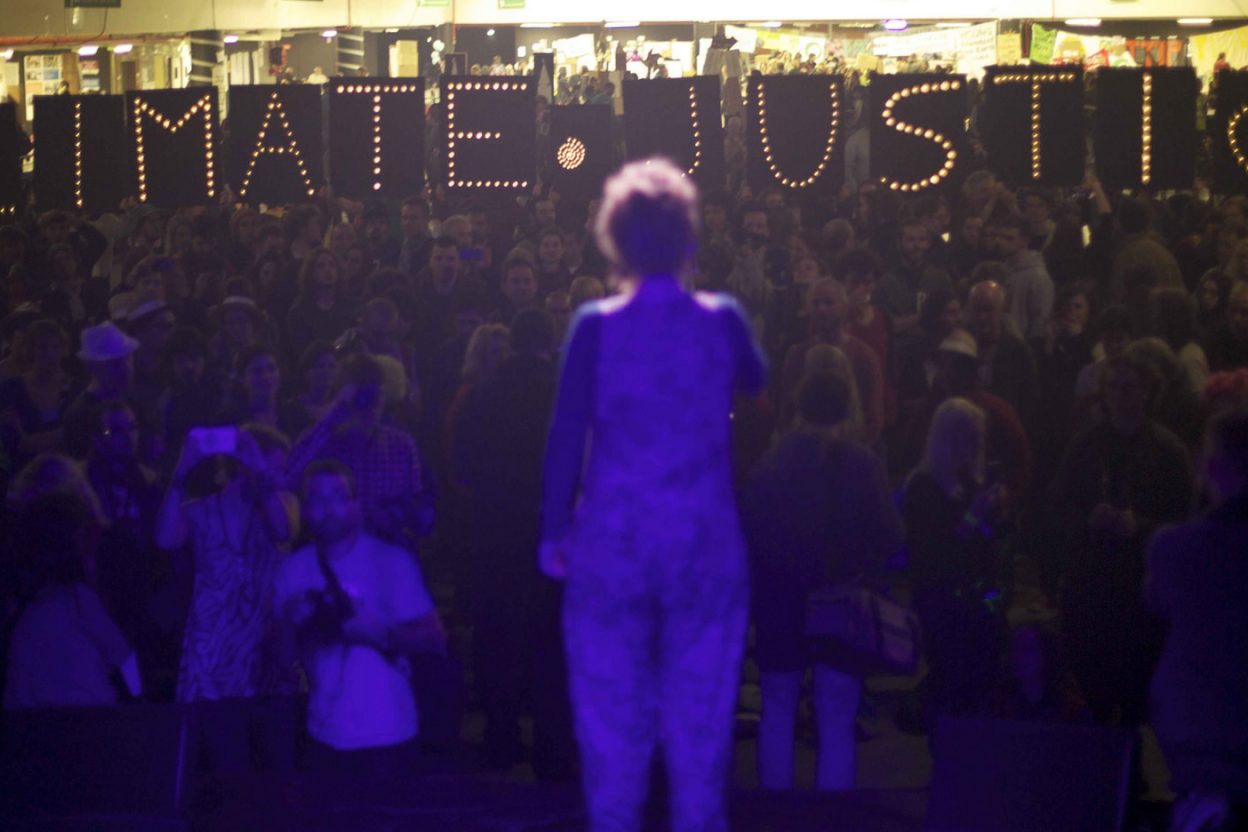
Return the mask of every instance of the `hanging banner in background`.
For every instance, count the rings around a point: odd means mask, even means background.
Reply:
[[[747,110],[747,180],[755,192],[773,186],[816,193],[836,194],[843,177],[843,88],[840,76],[820,75],[756,76],[749,78]]]
[[[657,155],[669,158],[702,185],[713,188],[722,188],[724,179],[723,137],[720,110],[720,80],[718,76],[698,76],[690,78],[643,80],[624,80],[623,85],[624,123],[627,159],[636,159]]]
[[[424,187],[425,167],[424,80],[417,78],[372,78],[342,79],[331,79],[328,85],[329,164],[333,190],[339,195],[357,199],[371,196],[400,198],[419,193]]]
[[[474,192],[529,190],[533,185],[536,172],[536,84],[533,78],[462,76],[442,78],[441,91],[444,113],[442,136],[447,188],[462,194]]]
[[[116,210],[125,196],[133,193],[133,172],[128,151],[124,99],[119,96],[81,95],[38,96],[34,102],[34,130],[39,139],[35,146],[34,187],[40,209],[84,210],[89,212]]]
[[[979,125],[992,172],[1010,185],[1078,186],[1083,181],[1085,149],[1082,67],[990,67],[985,78],[985,102],[979,116]]]
[[[533,52],[532,57],[532,74],[537,84],[537,95],[545,98],[548,103],[554,103],[555,56],[553,52]]]
[[[616,165],[612,132],[612,110],[610,105],[559,105],[550,110],[550,130],[546,156],[541,165],[546,174],[545,178],[555,190],[573,200],[590,199],[601,191],[604,181]]]
[[[24,198],[21,177],[21,149],[19,145],[20,132],[17,119],[16,104],[11,102],[0,103],[0,221],[13,217],[24,207]]]
[[[1226,70],[1218,74],[1218,82],[1215,113],[1208,126],[1214,165],[1214,185],[1220,193],[1239,193],[1248,192],[1248,71],[1236,71]]]
[[[997,64],[1003,66],[1012,66],[1022,62],[1022,35],[1018,32],[1008,32],[997,35]]]
[[[220,142],[217,87],[189,87],[191,88],[126,93],[126,102],[135,167],[135,186],[138,200],[164,207],[174,207],[207,203],[215,200],[224,181],[224,171],[217,153]]]
[[[1213,69],[1219,54],[1225,53],[1227,61],[1233,66],[1238,67],[1248,66],[1248,26],[1214,33],[1196,35],[1188,38],[1188,54],[1191,64],[1206,82],[1212,77]]]
[[[873,75],[869,86],[871,174],[887,188],[904,192],[915,192],[959,182],[967,153],[965,130],[968,101],[966,77],[957,75],[915,73],[900,75]]]
[[[1041,64],[1051,64],[1055,55],[1057,31],[1034,23],[1031,29],[1031,35],[1029,57],[1032,63]]]
[[[231,129],[226,149],[232,191],[238,200],[253,205],[307,202],[314,199],[323,183],[321,112],[321,93],[316,85],[265,85],[261,86],[231,86],[229,92],[230,122]]]
[[[1100,70],[1096,82],[1096,116],[1093,134],[1097,175],[1107,188],[1131,188],[1178,189],[1191,187],[1194,177],[1197,142],[1196,119],[1197,80],[1194,70],[1187,68],[1127,69]]]
[[[995,21],[952,30],[955,35],[955,52],[954,71],[972,77],[979,78],[983,76],[986,68],[998,63],[998,27]]]

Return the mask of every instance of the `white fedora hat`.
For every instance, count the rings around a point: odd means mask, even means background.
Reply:
[[[139,343],[110,322],[84,329],[81,334],[81,349],[78,353],[78,357],[85,361],[101,362],[122,358],[131,354],[138,348]]]

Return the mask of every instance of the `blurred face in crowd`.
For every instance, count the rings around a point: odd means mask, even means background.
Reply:
[[[1202,280],[1198,289],[1197,296],[1197,300],[1201,311],[1207,313],[1214,311],[1218,306],[1220,302],[1220,291],[1219,286],[1216,280],[1211,278]]]
[[[981,344],[995,342],[1002,336],[1005,309],[1005,291],[995,284],[979,284],[973,288],[969,300],[968,326],[972,333]]]
[[[531,267],[527,265],[514,265],[509,267],[503,281],[503,293],[516,309],[529,307],[535,303],[538,290],[538,283]]]
[[[375,248],[379,247],[385,240],[389,233],[389,219],[383,214],[375,214],[368,217],[365,222],[365,226],[364,230],[365,238],[369,245]]]
[[[846,276],[846,283],[850,304],[855,308],[863,308],[871,304],[876,283],[876,277],[868,271],[863,273],[851,273]]]
[[[133,413],[126,407],[109,408],[103,415],[100,433],[96,440],[96,448],[103,457],[110,460],[123,460],[136,458],[138,443],[138,430],[137,421]]]
[[[550,292],[545,300],[544,307],[551,316],[557,341],[561,341],[569,325],[571,314],[571,307],[568,293],[561,291]]]
[[[24,255],[24,247],[19,239],[0,238],[0,266],[4,266],[8,267],[20,261]]]
[[[903,265],[913,269],[922,265],[930,246],[930,236],[926,226],[920,223],[908,223],[901,229],[900,242],[900,254]]]
[[[248,210],[241,213],[237,218],[233,226],[236,241],[242,245],[251,246],[256,240],[259,227],[259,217],[255,212]]]
[[[945,306],[938,317],[942,329],[941,334],[942,338],[951,333],[962,324],[962,310],[960,302],[956,298],[950,300]]]
[[[995,226],[993,230],[993,243],[996,254],[1002,261],[1008,262],[1028,249],[1028,240],[1025,234],[1018,228],[1003,226]]]
[[[1240,240],[1241,236],[1237,228],[1233,227],[1223,227],[1219,232],[1216,239],[1216,252],[1217,260],[1220,264],[1224,264],[1228,263],[1233,255]]]
[[[150,315],[137,336],[144,349],[150,352],[158,352],[163,349],[176,324],[175,316],[172,310],[166,308]]]
[[[337,283],[339,275],[337,262],[333,255],[322,251],[317,257],[312,273],[313,283],[319,286],[332,286]]]
[[[67,217],[59,214],[50,218],[42,224],[40,228],[46,240],[51,244],[63,243],[67,241],[71,233],[71,226]]]
[[[77,275],[77,262],[71,251],[65,250],[61,250],[55,255],[50,264],[53,280],[68,281],[74,280]]]
[[[742,218],[742,228],[748,244],[755,247],[760,247],[766,244],[769,238],[768,218],[765,211],[747,211]]]
[[[284,245],[283,239],[279,231],[275,228],[271,228],[259,234],[258,243],[256,248],[257,258],[269,256],[281,256],[283,251]]]
[[[1136,427],[1145,420],[1148,395],[1148,382],[1144,368],[1121,367],[1110,371],[1105,376],[1103,389],[1105,405],[1112,424],[1119,429],[1128,429]]]
[[[173,253],[179,253],[189,251],[192,243],[192,229],[190,223],[184,221],[176,224],[173,231],[170,241],[173,249]]]
[[[279,268],[278,263],[274,260],[270,259],[263,262],[259,267],[257,272],[257,276],[259,284],[259,289],[262,293],[268,291],[277,281],[279,274]]]
[[[484,323],[484,319],[480,311],[473,309],[466,309],[458,312],[455,318],[457,335],[461,340],[465,341],[469,340],[478,327]]]
[[[1087,297],[1081,293],[1068,298],[1059,312],[1059,319],[1067,328],[1069,332],[1076,334],[1082,332],[1086,327],[1089,319],[1090,309]]]
[[[816,282],[823,276],[818,261],[810,257],[806,257],[796,261],[794,269],[794,282],[800,285],[812,285]]]
[[[319,244],[323,237],[324,233],[323,222],[318,214],[314,214],[309,216],[302,230],[301,239],[305,244],[312,246]]]
[[[223,314],[223,330],[228,341],[236,347],[241,347],[249,345],[254,342],[254,327],[251,314],[247,311],[236,306],[227,306]]]
[[[844,323],[848,312],[845,291],[840,285],[830,280],[824,280],[812,289],[810,297],[810,316],[812,324],[820,333],[836,332]]]
[[[138,231],[139,235],[149,241],[153,242],[158,241],[163,237],[164,231],[164,217],[158,213],[153,213],[146,216],[139,227]]]
[[[280,384],[280,371],[272,355],[262,354],[257,356],[248,364],[244,370],[243,382],[252,401],[261,402],[267,401],[276,395]]]
[[[435,280],[446,282],[454,279],[460,268],[460,260],[457,246],[441,246],[435,245],[430,256],[430,266]]]
[[[130,389],[133,378],[133,354],[105,361],[92,361],[84,362],[91,377],[94,387],[106,395],[124,393]]]
[[[961,228],[961,236],[966,245],[972,248],[976,248],[980,246],[981,242],[981,233],[983,229],[983,220],[978,216],[970,216],[963,220]]]
[[[553,234],[548,234],[541,237],[538,249],[538,256],[542,265],[548,268],[560,267],[565,254],[565,247],[561,236]]]
[[[354,229],[351,225],[344,223],[335,224],[330,233],[330,240],[329,247],[339,258],[343,257],[355,241],[355,233]]]
[[[774,190],[765,194],[763,198],[763,205],[769,211],[780,210],[785,207],[784,197],[781,192]]]
[[[331,388],[337,368],[337,361],[332,351],[325,351],[308,367],[305,377],[306,384],[310,391],[320,394],[324,394]]]
[[[320,542],[328,544],[337,543],[347,539],[360,530],[362,518],[359,500],[352,495],[350,486],[343,476],[327,473],[311,476],[307,481],[301,508],[302,516],[313,536]]]
[[[66,346],[62,338],[56,335],[47,335],[42,337],[35,343],[33,351],[33,369],[38,373],[48,373],[60,368],[65,358],[66,352]]]
[[[428,235],[429,212],[422,204],[403,204],[400,210],[400,223],[403,236],[407,239],[416,239]]]
[[[716,204],[705,204],[703,207],[703,220],[707,234],[718,235],[725,233],[727,229],[727,213],[723,205]]]
[[[365,254],[363,248],[357,245],[352,245],[345,253],[342,259],[342,263],[345,274],[353,278],[358,278],[364,276],[366,272],[366,265]]]
[[[1050,212],[1047,202],[1037,194],[1031,194],[1024,198],[1020,207],[1024,217],[1031,226],[1036,229],[1042,228],[1050,220]]]
[[[549,227],[555,225],[556,221],[556,207],[554,202],[548,199],[544,199],[537,202],[535,209],[535,219],[539,228]]]
[[[140,277],[135,287],[137,297],[135,304],[153,300],[165,300],[165,283],[163,271],[154,268],[149,270]]]

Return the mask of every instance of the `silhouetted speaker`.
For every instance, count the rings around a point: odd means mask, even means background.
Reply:
[[[1056,725],[1051,723],[948,719],[938,723],[934,742],[935,762],[925,829],[931,832],[1105,832],[1121,829],[1124,819],[1131,763],[1131,734],[1093,726]]]
[[[132,705],[106,708],[50,709],[5,712],[0,723],[0,828],[15,828],[19,819],[46,824],[54,819],[94,819],[96,825],[85,824],[79,828],[103,828],[110,818],[129,817],[129,828],[177,828],[190,756],[189,710],[175,705]]]

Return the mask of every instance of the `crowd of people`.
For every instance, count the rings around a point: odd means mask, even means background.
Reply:
[[[1181,789],[1225,808],[1248,797],[1243,702],[1244,562],[1234,532],[1243,527],[1248,438],[1248,198],[1108,194],[1090,178],[1081,190],[1012,189],[976,169],[955,190],[905,197],[865,181],[849,184],[837,199],[807,198],[779,188],[704,192],[697,209],[700,245],[677,276],[684,287],[726,295],[747,326],[729,338],[746,379],[729,405],[733,493],[717,491],[711,457],[688,450],[717,433],[716,411],[696,397],[681,405],[686,442],[644,436],[651,409],[671,403],[636,392],[680,390],[685,377],[651,354],[657,344],[711,368],[723,360],[699,317],[670,320],[684,335],[671,340],[584,320],[636,294],[637,243],[623,256],[605,231],[594,234],[602,200],[572,201],[544,186],[518,199],[450,199],[438,186],[397,203],[339,199],[259,211],[229,204],[173,211],[135,204],[113,214],[33,213],[0,229],[0,472],[7,487],[3,589],[5,708],[104,705],[131,698],[193,705],[212,767],[236,771],[257,763],[247,752],[256,743],[271,766],[294,766],[299,702],[310,690],[303,759],[309,767],[390,769],[416,752],[416,736],[458,736],[459,727],[416,712],[422,673],[459,673],[448,651],[467,663],[475,705],[485,714],[482,761],[507,769],[525,755],[521,718],[533,716],[532,764],[539,779],[568,779],[578,770],[575,736],[627,728],[658,691],[602,693],[600,719],[572,718],[567,685],[618,673],[589,637],[643,612],[623,604],[605,619],[585,587],[646,579],[611,570],[569,584],[568,599],[539,550],[575,493],[585,432],[619,463],[662,455],[676,477],[709,477],[707,497],[730,520],[739,504],[752,573],[753,657],[761,671],[760,783],[791,787],[795,710],[809,666],[820,724],[820,788],[850,789],[861,674],[803,635],[802,608],[811,584],[894,571],[924,624],[924,726],[945,715],[1071,720],[1139,728],[1171,620],[1170,643],[1152,694],[1164,719],[1155,724]],[[612,563],[637,544],[614,525],[610,493],[650,506],[646,528],[697,541],[693,552],[735,546],[726,526],[683,524],[680,506],[649,500],[606,475],[594,480],[597,542],[578,546]],[[686,592],[737,615],[727,561],[672,576],[679,608]],[[1014,631],[1006,624],[1022,575],[1035,575],[1047,625]],[[734,685],[745,619],[725,622],[717,674]],[[699,676],[695,662],[671,664],[680,696],[715,698],[680,675]],[[570,360],[568,334],[593,341],[595,365]],[[597,391],[583,402],[562,402],[572,385]],[[1157,532],[1211,509],[1203,524]],[[563,642],[560,611],[581,635]]]

